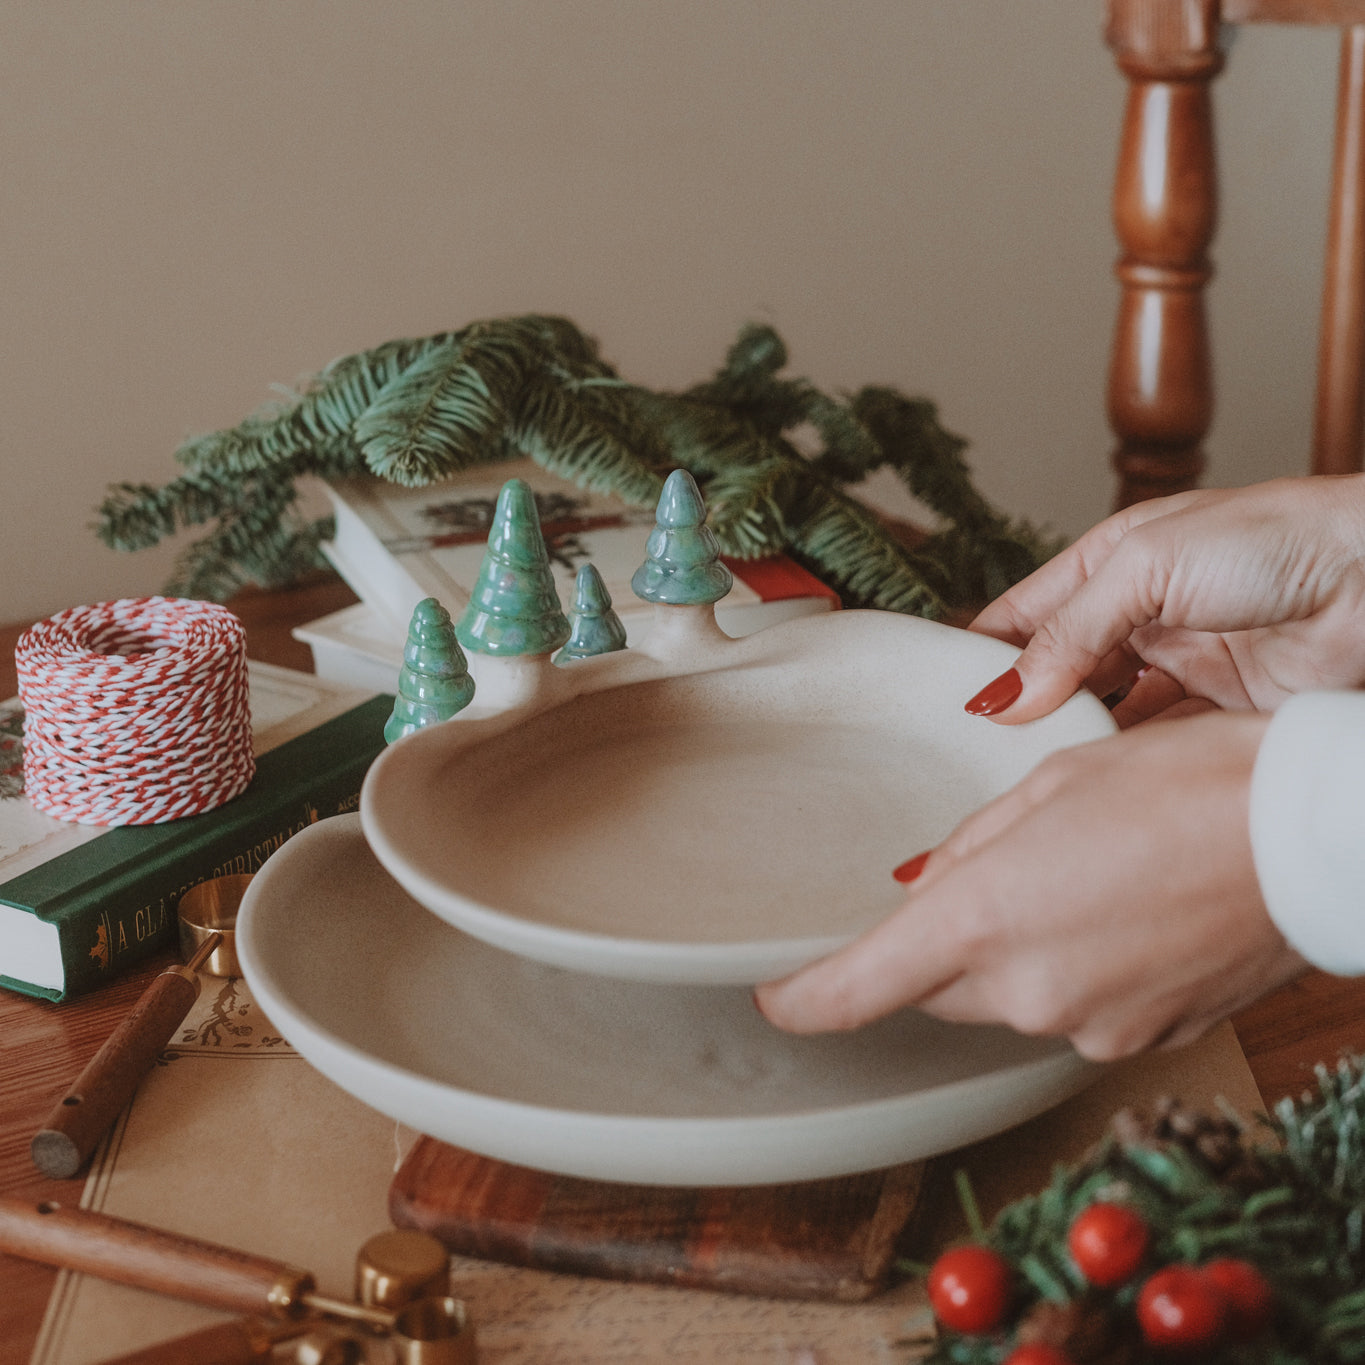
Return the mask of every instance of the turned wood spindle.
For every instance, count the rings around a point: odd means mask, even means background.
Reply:
[[[1108,385],[1108,419],[1119,441],[1113,459],[1120,478],[1119,506],[1194,486],[1204,466],[1203,441],[1214,411],[1204,289],[1213,272],[1207,253],[1216,226],[1217,199],[1210,83],[1222,66],[1216,0],[1111,0],[1107,40],[1129,85],[1113,201],[1114,225],[1123,252],[1116,267],[1121,293]]]

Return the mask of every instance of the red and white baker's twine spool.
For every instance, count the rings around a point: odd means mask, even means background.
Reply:
[[[73,607],[33,626],[20,637],[15,654],[24,719],[24,792],[37,809],[66,821],[107,826],[155,824],[211,810],[245,790],[255,771],[248,694],[244,628],[224,607],[198,601],[150,597]]]

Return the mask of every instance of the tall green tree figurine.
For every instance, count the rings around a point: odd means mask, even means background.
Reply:
[[[728,593],[732,585],[731,571],[720,561],[717,538],[705,524],[706,508],[694,478],[685,469],[676,469],[668,476],[657,506],[656,525],[646,543],[646,561],[634,572],[631,585],[636,595],[647,602],[670,605],[700,605],[714,603]]]
[[[384,739],[390,743],[421,728],[450,719],[469,704],[474,695],[475,683],[468,670],[466,658],[458,642],[451,616],[435,597],[429,597],[418,603],[411,616],[393,711],[384,729]]]
[[[531,488],[523,479],[510,479],[500,490],[486,552],[467,608],[455,631],[464,648],[487,655],[514,656],[548,654],[565,644],[571,630],[559,600]]]
[[[626,647],[626,629],[612,608],[612,599],[597,569],[590,562],[580,567],[576,577],[571,636],[556,658],[556,663],[618,651]]]

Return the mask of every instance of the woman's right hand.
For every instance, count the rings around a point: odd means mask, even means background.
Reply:
[[[1271,710],[1295,691],[1365,686],[1365,475],[1283,479],[1242,489],[1199,491],[1137,504],[1105,520],[982,611],[970,628],[1020,645],[1018,699],[977,709],[1004,723],[1024,722],[1049,712],[1086,681],[1101,695],[1137,679],[1115,716],[1127,725],[1188,698],[1203,698],[1224,709]]]

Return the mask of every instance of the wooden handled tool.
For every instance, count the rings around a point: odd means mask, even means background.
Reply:
[[[265,1257],[256,1256],[90,1210],[8,1197],[0,1199],[0,1252],[225,1310],[280,1318],[297,1316],[313,1305],[315,1280],[311,1273]]]
[[[198,970],[219,945],[222,936],[215,933],[206,938],[184,966],[175,965],[158,975],[127,1016],[90,1061],[33,1139],[29,1150],[34,1163],[46,1176],[59,1179],[74,1176],[131,1098],[137,1086],[188,1013],[200,993]]]
[[[404,1365],[472,1365],[476,1358],[475,1332],[459,1299],[425,1297],[392,1309],[331,1298],[316,1292],[314,1275],[288,1264],[104,1214],[58,1204],[0,1197],[0,1252],[213,1307],[296,1322],[310,1313],[364,1323],[387,1334]]]

